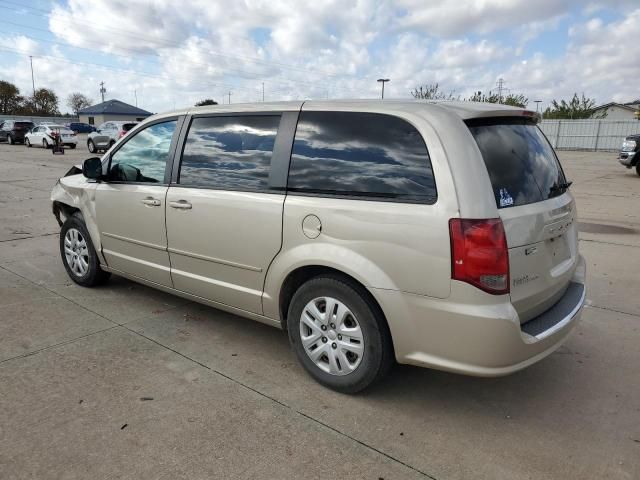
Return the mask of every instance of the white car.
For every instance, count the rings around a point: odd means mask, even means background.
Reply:
[[[50,124],[52,125],[40,125],[33,128],[30,132],[25,135],[25,145],[28,147],[37,146],[41,146],[44,148],[51,148],[55,143],[55,138],[57,135],[61,135],[63,145],[74,149],[77,145],[77,136],[73,131],[62,125]]]

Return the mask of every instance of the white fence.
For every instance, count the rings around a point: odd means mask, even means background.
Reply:
[[[540,126],[554,148],[561,150],[583,150],[612,151],[619,150],[625,137],[632,134],[640,134],[640,120],[603,120],[589,119],[587,120],[542,120]]]
[[[42,122],[48,122],[59,123],[64,124],[78,121],[78,117],[67,117],[63,116],[53,117],[38,116],[22,115],[0,115],[0,122],[7,120],[26,121],[30,121],[36,124],[36,125]]]

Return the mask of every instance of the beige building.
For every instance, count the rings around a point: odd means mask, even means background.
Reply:
[[[606,112],[605,120],[639,120],[640,101],[633,102],[622,104],[613,102],[599,106],[594,109],[593,117],[599,117],[604,112]]]
[[[79,121],[85,123],[97,126],[107,121],[140,121],[153,114],[147,111],[115,99],[111,99],[99,104],[84,108],[79,111]]]

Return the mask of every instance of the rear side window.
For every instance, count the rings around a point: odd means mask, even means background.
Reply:
[[[485,119],[467,121],[467,123],[483,157],[490,178],[497,207],[502,208],[529,204],[542,201],[564,193],[566,180],[556,156],[548,141],[534,122],[524,119]]]
[[[127,123],[122,125],[122,130],[126,132],[130,131],[132,128],[136,126],[136,123]]]
[[[280,115],[198,117],[193,119],[188,133],[183,152],[178,183],[183,186],[217,189],[249,191],[262,191],[268,189],[268,181],[271,159],[280,120]]]
[[[429,156],[424,140],[416,128],[404,120],[393,116],[373,113],[343,112],[302,112],[299,119],[293,148],[287,189],[294,192],[351,197],[366,197],[375,199],[427,203],[434,203],[436,199],[436,188]]]

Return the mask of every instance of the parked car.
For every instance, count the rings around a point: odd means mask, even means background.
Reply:
[[[34,125],[31,121],[26,121],[6,120],[0,123],[0,141],[6,141],[10,144],[23,143],[25,135]]]
[[[111,273],[289,331],[289,341],[303,367],[320,383],[343,392],[359,391],[387,373],[393,361],[478,376],[499,376],[520,370],[546,357],[564,342],[580,316],[585,299],[585,262],[578,251],[577,209],[558,158],[538,126],[535,113],[501,105],[464,102],[431,103],[403,101],[325,101],[206,107],[157,115],[140,124],[102,158],[93,157],[58,181],[52,192],[53,210],[61,226],[60,254],[69,277],[79,285],[92,286],[106,281]]]
[[[89,133],[87,141],[87,146],[90,153],[95,153],[101,150],[104,151],[108,150],[112,146],[121,138],[125,136],[138,122],[122,121],[110,121],[100,125],[95,132]]]
[[[44,148],[50,148],[56,143],[56,137],[60,135],[62,140],[63,145],[75,149],[77,145],[77,138],[75,133],[62,125],[48,124],[46,125],[40,125],[32,129],[25,137],[25,143],[27,147],[37,146],[41,146]]]
[[[80,133],[90,133],[96,131],[96,128],[92,125],[86,123],[76,122],[72,122],[66,125],[66,126],[77,134]]]
[[[640,154],[640,135],[632,135],[625,138],[618,156],[620,163],[629,169],[635,167],[638,175],[640,175],[640,160],[639,162]]]

